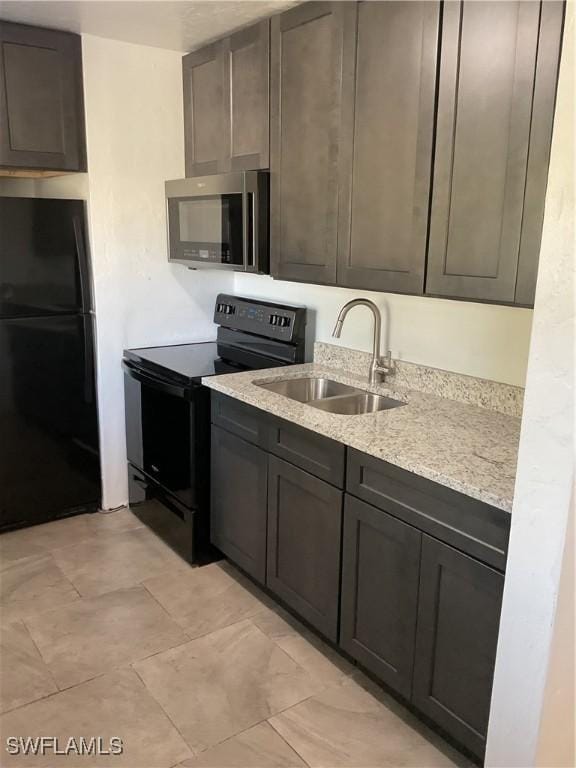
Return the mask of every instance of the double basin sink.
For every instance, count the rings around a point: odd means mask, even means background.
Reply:
[[[401,406],[406,403],[384,396],[376,394],[323,377],[303,377],[294,379],[285,379],[267,383],[253,382],[264,389],[333,414],[346,415],[356,415],[372,413],[387,410]]]

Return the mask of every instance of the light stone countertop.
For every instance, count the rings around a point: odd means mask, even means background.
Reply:
[[[366,379],[349,372],[317,363],[310,363],[281,369],[277,368],[208,377],[201,379],[205,386],[387,462],[508,512],[512,507],[520,428],[520,418],[434,395],[384,384],[369,388]],[[370,414],[348,416],[332,414],[258,387],[254,382],[268,382],[311,375],[322,376],[404,401],[405,406]]]

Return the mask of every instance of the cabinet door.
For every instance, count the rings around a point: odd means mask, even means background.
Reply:
[[[79,35],[4,22],[0,22],[0,165],[7,167],[70,171],[86,170],[81,40]]]
[[[344,518],[340,645],[379,678],[407,698],[411,696],[421,543],[422,534],[414,528],[377,509],[346,494]]]
[[[342,491],[275,457],[269,456],[267,586],[305,619],[332,640],[337,640],[342,508]]]
[[[414,677],[413,704],[479,757],[484,754],[496,653],[504,575],[440,542],[423,535],[423,539]]]
[[[512,2],[508,0],[445,2],[443,16],[434,179],[426,292],[437,295],[506,302],[514,302],[520,242],[538,35],[540,4],[534,0]]]
[[[343,103],[343,146],[340,183],[341,195],[338,248],[338,285],[357,288],[414,293],[423,293],[432,155],[439,2],[391,2],[363,2],[351,6],[351,16],[345,28]]]
[[[308,2],[272,19],[271,108],[271,269],[273,276],[289,280],[333,284],[336,279],[338,198],[338,169],[340,142],[341,75],[343,37],[343,19],[347,3]]]
[[[267,479],[267,454],[257,447],[213,425],[211,452],[211,542],[234,562],[260,582],[264,584],[266,557]]]
[[[187,55],[182,59],[183,73],[185,152],[186,176],[205,175],[224,172],[227,168],[227,163],[224,95],[225,79],[225,44],[220,41]]]
[[[546,0],[542,5],[535,81],[527,175],[515,300],[516,304],[532,306],[534,302],[541,240],[555,104],[564,12],[564,3],[560,0]]]
[[[258,24],[240,31],[229,38],[226,42],[225,94],[226,124],[226,152],[228,156],[230,170],[268,169],[269,160],[269,20],[267,19]]]

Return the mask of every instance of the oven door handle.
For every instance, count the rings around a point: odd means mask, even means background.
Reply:
[[[183,398],[189,398],[188,392],[186,387],[170,383],[160,378],[143,371],[132,365],[127,361],[123,359],[122,365],[127,374],[137,381],[144,385],[152,388],[163,393]]]

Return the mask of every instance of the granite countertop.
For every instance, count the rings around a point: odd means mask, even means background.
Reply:
[[[348,416],[332,414],[263,389],[254,383],[306,376],[323,376],[368,390],[367,379],[352,373],[317,363],[310,363],[283,369],[277,368],[207,377],[202,380],[205,386],[387,462],[508,512],[512,506],[521,419],[491,410],[422,392],[381,384],[368,389],[405,402],[405,406],[377,413]]]

